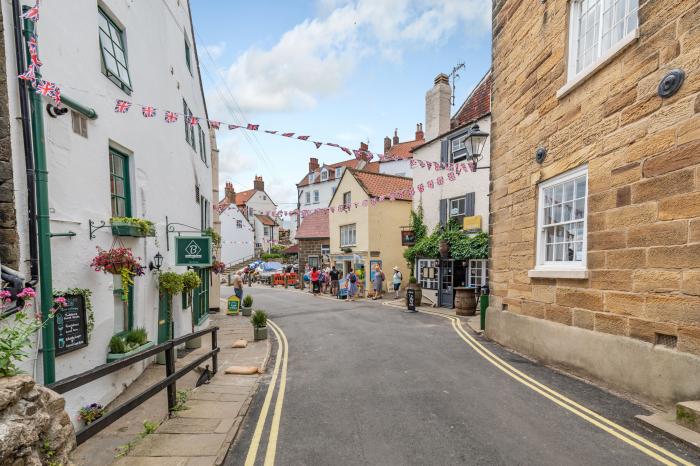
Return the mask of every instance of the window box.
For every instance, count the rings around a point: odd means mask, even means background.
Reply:
[[[131,351],[124,353],[108,353],[106,361],[108,363],[120,360],[130,356],[134,355],[151,347],[155,345],[155,342],[150,341],[140,346]]]
[[[111,224],[112,232],[113,236],[130,237],[155,237],[155,232],[154,228],[143,228],[138,224],[123,222],[112,222]]]

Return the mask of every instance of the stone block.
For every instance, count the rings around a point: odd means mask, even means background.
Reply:
[[[566,325],[572,325],[573,317],[573,312],[571,308],[564,307],[553,304],[551,304],[546,307],[545,312],[545,319]]]
[[[670,104],[665,105],[652,115],[649,119],[650,120],[649,133],[655,133],[670,128],[687,119],[693,115],[694,96],[684,98]],[[686,86],[684,91],[689,90]],[[689,73],[688,68],[685,73]]]
[[[522,303],[521,314],[526,315],[532,317],[541,318],[541,319],[545,317],[545,304],[537,302],[524,300]]]
[[[677,335],[677,325],[652,321],[631,317],[628,319],[629,333],[630,337],[642,340],[654,344],[656,343],[656,333],[662,333],[668,335]]]
[[[639,248],[637,249],[632,249],[614,250],[606,252],[606,263],[608,268],[613,269],[636,269],[644,267],[646,264],[646,250]]]
[[[646,299],[646,317],[657,321],[687,325],[696,325],[700,324],[700,298],[691,296],[679,295],[648,295]]]
[[[688,268],[700,268],[700,244],[693,244],[682,246],[672,246],[654,247],[649,249],[647,257],[647,263],[649,267],[656,268],[681,269]]]
[[[631,202],[631,186],[623,186],[625,187],[618,188],[616,194],[616,207],[628,206]]]
[[[556,286],[538,285],[532,285],[532,293],[533,299],[541,303],[554,303],[556,298]]]
[[[588,234],[588,247],[589,251],[619,249],[625,248],[627,245],[627,235],[625,230],[616,230],[614,231],[609,231],[593,232]]]
[[[675,291],[680,289],[682,275],[680,271],[654,269],[635,270],[632,277],[633,281],[633,291],[638,292],[664,292]]]
[[[659,202],[659,220],[669,220],[700,217],[700,191],[679,195],[664,199]],[[700,154],[700,146],[698,146],[698,154]]]
[[[620,114],[620,125],[624,126],[640,119],[654,112],[660,108],[662,104],[662,99],[656,95],[650,95],[625,108]]]
[[[607,228],[612,229],[628,227],[649,224],[655,222],[657,218],[657,205],[653,202],[647,202],[649,203],[631,205],[607,211],[605,223]]]
[[[674,147],[676,143],[676,131],[674,127],[654,134],[650,134],[645,137],[640,139],[629,146],[624,152],[624,159],[628,162],[638,161],[645,158],[659,154]]]
[[[682,276],[682,280],[681,291],[686,294],[700,296],[700,270],[689,270],[683,272]]]
[[[594,213],[604,211],[618,207],[616,203],[617,195],[617,191],[613,189],[590,195],[588,199],[588,209],[589,213]]]
[[[594,312],[582,309],[572,309],[573,316],[572,325],[576,327],[592,330],[594,329],[594,318],[595,314]]]
[[[606,230],[606,212],[601,212],[599,213],[593,213],[588,215],[587,224],[587,229],[589,233],[602,231]]]
[[[694,141],[686,144],[680,145],[661,154],[644,161],[643,168],[643,174],[646,178],[657,176],[684,168],[700,164],[700,141]]]
[[[628,332],[627,327],[627,318],[623,316],[604,313],[595,313],[594,322],[594,330],[600,332],[616,335],[627,335]]]
[[[589,251],[587,254],[587,266],[589,270],[601,269],[606,266],[606,251]]]
[[[678,328],[678,344],[677,348],[679,351],[683,351],[698,355],[700,355],[700,326],[682,326]]]
[[[679,146],[690,142],[700,140],[700,115],[696,115],[696,116],[682,123],[678,128],[678,138],[677,142]]]
[[[669,174],[648,179],[636,183],[631,186],[632,202],[636,204],[648,201],[659,200],[673,195],[686,193],[694,190],[694,171],[690,169],[674,172]]]
[[[644,316],[645,306],[645,298],[642,294],[635,293],[615,292],[607,291],[604,296],[605,304],[605,311],[612,313],[640,317]]]
[[[580,308],[597,311],[603,310],[603,296],[601,291],[584,289],[558,287],[556,294],[556,304],[562,306]]]
[[[700,219],[695,219],[690,221],[689,228],[689,242],[693,243],[694,242],[700,242]]]
[[[632,286],[632,270],[594,270],[590,272],[590,287],[592,288],[604,290],[629,290]]]
[[[682,220],[667,222],[662,222],[630,228],[627,233],[627,243],[628,247],[641,247],[685,244],[687,242],[688,232],[687,221]]]

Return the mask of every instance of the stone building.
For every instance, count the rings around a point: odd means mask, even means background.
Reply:
[[[329,256],[330,250],[329,217],[328,212],[322,210],[306,216],[303,220],[297,232],[299,270],[303,273],[307,265],[311,267],[326,267],[330,265],[330,260]]]
[[[493,90],[492,99],[490,220],[491,244],[490,279],[492,297],[486,332],[493,339],[549,363],[563,365],[612,386],[661,403],[700,397],[700,231],[700,3],[690,0],[671,2],[643,1],[620,2],[621,10],[600,0],[524,2],[517,0],[493,1]],[[685,75],[682,81],[671,70],[678,70]]]

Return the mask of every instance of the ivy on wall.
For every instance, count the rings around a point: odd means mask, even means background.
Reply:
[[[53,290],[53,294],[54,298],[69,295],[78,295],[83,297],[85,303],[87,318],[87,328],[88,334],[89,336],[94,328],[95,322],[93,309],[91,299],[92,292],[88,289],[74,288],[70,288],[65,290]]]

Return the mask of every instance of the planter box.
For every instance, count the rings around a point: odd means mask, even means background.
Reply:
[[[254,341],[258,341],[262,340],[267,339],[267,327],[262,327],[260,328],[254,328]]]
[[[107,363],[123,359],[129,356],[131,356],[149,348],[155,345],[155,342],[150,341],[138,347],[133,350],[126,353],[107,353]]]
[[[185,346],[188,349],[196,349],[202,347],[202,336],[186,341]]]
[[[154,237],[155,233],[154,229],[146,233],[144,233],[140,227],[136,225],[128,223],[111,223],[112,232],[113,236],[132,237]]]
[[[252,307],[243,307],[242,306],[241,311],[242,316],[250,317],[252,314]]]

